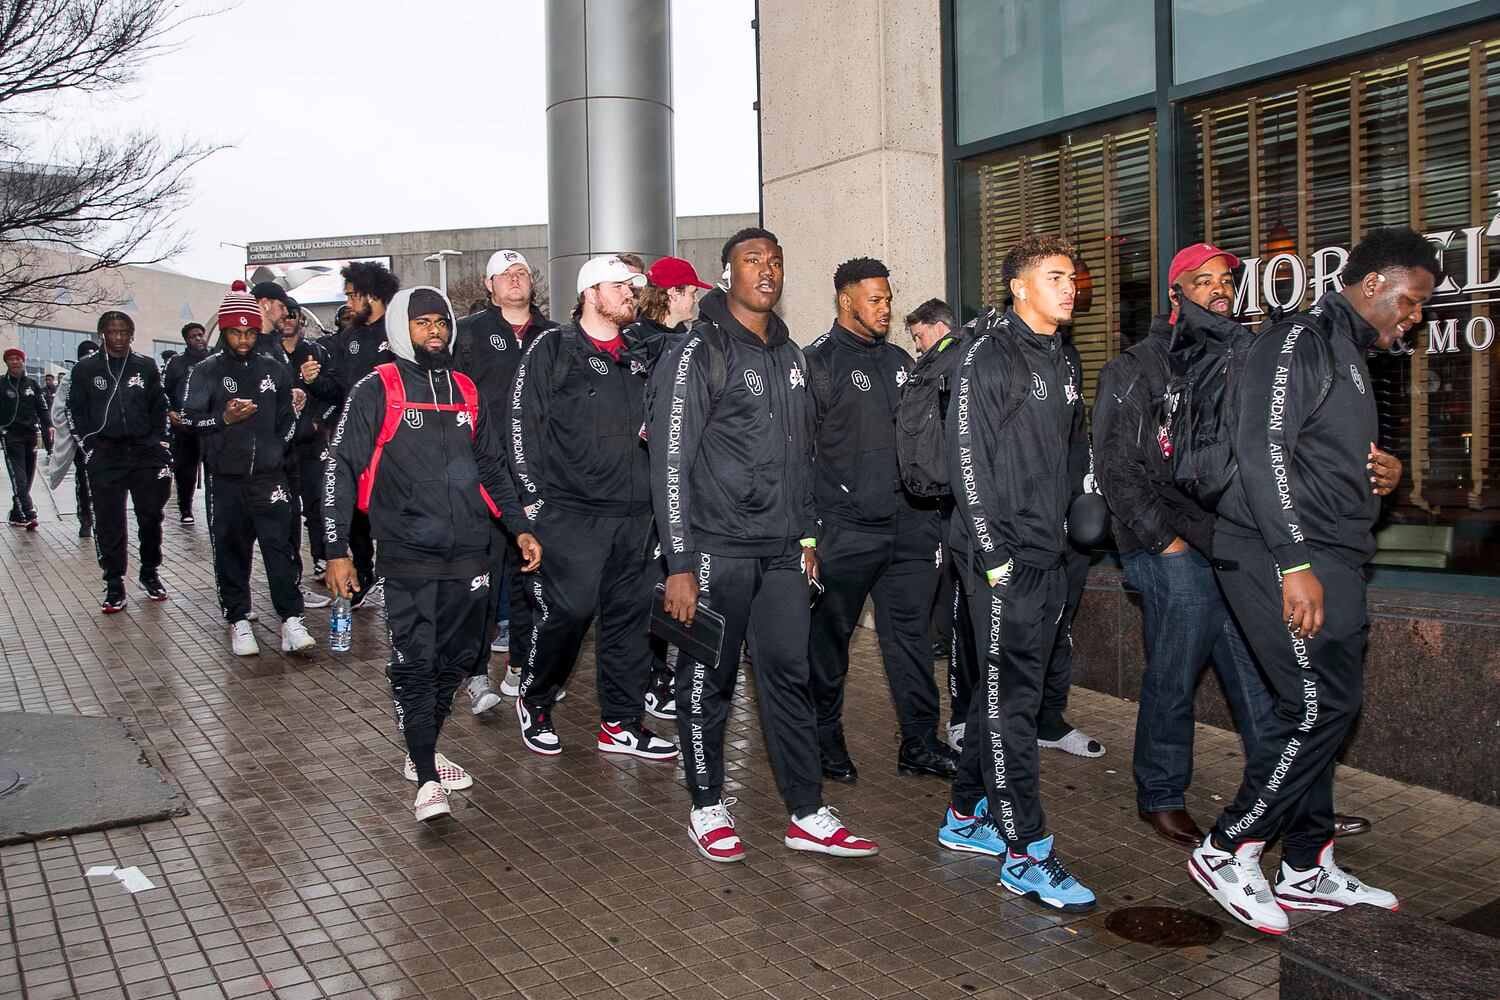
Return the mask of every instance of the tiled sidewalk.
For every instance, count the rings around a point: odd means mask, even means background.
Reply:
[[[749,862],[718,867],[697,859],[684,829],[688,805],[677,767],[601,756],[593,748],[591,661],[585,660],[556,716],[566,753],[548,761],[524,750],[507,704],[476,720],[461,696],[444,748],[476,775],[475,789],[454,795],[455,818],[420,828],[413,820],[384,679],[380,612],[357,612],[353,652],[335,657],[326,651],[326,611],[308,615],[321,648],[307,660],[276,653],[274,615],[260,622],[261,657],[234,659],[215,608],[204,526],[167,525],[166,604],[133,598],[126,614],[103,619],[92,548],[39,497],[45,517],[40,532],[0,534],[0,587],[8,597],[0,631],[0,710],[119,716],[192,807],[188,815],[166,822],[0,849],[0,997],[91,997],[660,997],[1275,997],[1278,946],[1236,923],[1211,947],[1169,952],[1123,941],[1103,928],[1111,910],[1148,902],[1218,912],[1184,875],[1185,852],[1154,838],[1135,818],[1129,764],[1135,706],[1079,689],[1070,718],[1110,748],[1098,761],[1044,753],[1043,796],[1063,854],[1102,900],[1095,915],[1064,919],[1020,903],[997,886],[994,863],[938,850],[934,839],[948,791],[942,781],[896,777],[895,723],[871,634],[858,635],[846,723],[860,782],[826,789],[855,830],[878,838],[884,853],[864,862],[789,853],[779,842],[785,824],[748,690],[732,712],[727,766]],[[1500,896],[1500,811],[1347,769],[1340,772],[1339,807],[1375,819],[1375,833],[1340,846],[1342,864],[1401,895],[1405,911],[1450,918]],[[1240,755],[1233,735],[1202,728],[1191,807],[1205,823],[1236,784]],[[85,880],[84,868],[96,864],[138,865],[160,887],[131,897],[112,879]]]

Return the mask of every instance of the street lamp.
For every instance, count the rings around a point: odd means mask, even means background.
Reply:
[[[463,252],[445,248],[424,258],[425,262],[437,262],[439,270],[439,288],[446,296],[447,272],[447,258],[451,256],[461,256]]]

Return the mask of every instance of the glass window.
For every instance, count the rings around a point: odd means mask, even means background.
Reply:
[[[77,346],[85,340],[95,339],[95,334],[84,332],[26,325],[21,325],[18,331],[21,350],[27,354],[25,368],[28,373],[38,377],[46,372],[56,373],[71,367],[76,360]]]
[[[1155,89],[1154,0],[955,0],[953,21],[958,143],[972,142],[1145,94]]]
[[[999,277],[1004,255],[1025,233],[1061,233],[1076,246],[1078,292],[1070,338],[1084,362],[1085,396],[1092,403],[1095,380],[1102,365],[1146,330],[1157,297],[1154,223],[1155,125],[1148,114],[966,160],[961,164],[961,287],[966,318],[985,304],[1003,308],[1009,296]]]
[[[1317,0],[1257,0],[1245,3],[1227,3],[1223,0],[1172,0],[1174,82],[1183,83],[1407,22],[1466,5],[1473,0]]]
[[[1450,38],[1206,100],[1185,109],[1190,130],[1184,240],[1204,239],[1246,258],[1239,296],[1240,315],[1252,325],[1274,308],[1304,308],[1330,287],[1352,244],[1373,227],[1412,226],[1441,246],[1448,280],[1440,287],[1415,338],[1371,359],[1384,446],[1406,462],[1404,482],[1388,503],[1375,565],[1493,573],[1500,564],[1500,438],[1495,434],[1500,382],[1500,155],[1500,24]]]

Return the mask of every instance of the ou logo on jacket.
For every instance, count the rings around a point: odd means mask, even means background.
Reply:
[[[226,377],[221,381],[226,391],[230,393],[234,393],[238,391],[238,389],[236,381],[230,377]]]
[[[404,422],[413,429],[420,429],[423,425],[423,416],[421,411],[413,409],[407,409],[403,415]]]
[[[605,362],[601,358],[595,357],[590,358],[590,366],[600,375],[608,375],[608,368]]]
[[[1046,400],[1048,396],[1048,391],[1047,384],[1038,373],[1033,372],[1031,376],[1033,385],[1033,395],[1040,400]]]
[[[1366,393],[1366,388],[1362,376],[1355,365],[1350,364],[1350,373],[1355,386],[1362,395]]]
[[[863,392],[868,392],[871,387],[871,382],[868,376],[862,370],[854,370],[851,375],[852,381],[856,388]]]
[[[498,334],[493,334],[489,339],[493,348],[498,351],[505,351],[507,346],[503,337]]]
[[[749,369],[744,372],[744,379],[749,390],[754,396],[762,396],[764,389],[764,385],[758,372],[752,369]]]

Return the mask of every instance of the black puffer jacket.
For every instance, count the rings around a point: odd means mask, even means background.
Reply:
[[[697,571],[700,553],[759,558],[795,551],[801,538],[815,536],[816,514],[812,491],[813,405],[807,386],[806,360],[778,315],[770,315],[770,335],[765,343],[731,316],[724,291],[714,290],[700,302],[700,318],[686,339],[664,356],[653,376],[649,422],[651,481],[657,524],[671,573]],[[714,381],[722,375],[722,387],[714,393]]]
[[[204,463],[215,475],[228,478],[250,478],[280,472],[296,426],[291,393],[292,381],[287,365],[255,351],[241,358],[222,348],[191,368],[184,391],[182,429],[200,436]],[[254,415],[230,425],[223,418],[231,399],[247,399],[258,405]]]

